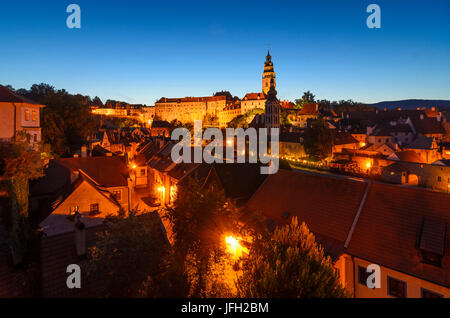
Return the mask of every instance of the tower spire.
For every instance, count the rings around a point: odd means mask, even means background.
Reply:
[[[268,49],[266,59],[264,65],[264,70],[262,76],[262,90],[264,94],[267,94],[270,89],[271,86],[273,85],[275,89],[276,84],[275,81],[275,74],[273,64],[271,57],[269,47]]]

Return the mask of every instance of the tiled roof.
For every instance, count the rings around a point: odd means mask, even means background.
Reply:
[[[128,186],[128,180],[129,173],[125,157],[114,156],[112,157],[90,157],[68,158],[64,158],[56,159],[57,163],[58,163],[73,170],[81,170],[101,186],[106,187],[115,187]]]
[[[420,135],[412,142],[406,146],[405,147],[405,148],[410,149],[418,149],[429,150],[433,149],[433,146],[435,146],[433,137],[426,137],[422,135]]]
[[[400,151],[395,153],[395,156],[397,156],[399,160],[400,161],[418,163],[422,163],[423,161],[414,151],[410,150],[406,150],[404,151]]]
[[[266,95],[265,97],[264,93],[247,93],[244,97],[243,99],[246,100],[261,100],[266,99]]]
[[[365,183],[343,178],[292,171],[280,170],[276,175],[270,175],[248,203],[248,211],[259,212],[279,224],[288,223],[291,216],[296,216],[307,224],[317,237],[326,237],[324,249],[336,252],[342,251],[377,264],[445,286],[450,288],[450,236],[448,232],[450,199],[450,194],[416,188],[390,185],[374,182],[370,187]],[[424,263],[421,258],[421,249],[441,255],[441,267]],[[349,234],[360,204],[363,207],[351,235]],[[367,194],[365,202],[361,203],[365,190]],[[348,239],[349,245],[344,249],[343,244]],[[327,244],[330,239],[334,241],[330,248]]]
[[[393,186],[374,182],[370,191],[347,250],[351,254],[414,276],[446,286],[450,288],[450,236],[447,231],[445,242],[445,249],[441,268],[423,263],[420,257],[419,245],[424,219],[437,219],[448,224],[450,220],[450,194],[440,193],[422,189]],[[443,233],[433,233],[437,236]]]
[[[314,103],[307,103],[309,104],[305,104],[298,113],[298,115],[318,115],[318,104]]]
[[[346,132],[340,132],[333,129],[334,130],[330,130],[333,138],[333,144],[335,145],[339,145],[352,144],[359,143],[350,133]]]
[[[153,121],[152,124],[151,128],[166,128],[170,127],[170,123],[166,121]]]
[[[445,134],[445,130],[441,124],[436,118],[432,117],[428,118],[429,117],[424,117],[421,119],[420,117],[414,116],[415,117],[411,117],[411,120],[413,125],[415,129],[418,134]]]
[[[33,104],[41,106],[44,106],[40,104],[31,100],[27,99],[20,95],[16,94],[7,88],[7,87],[0,85],[0,102],[22,103]]]
[[[289,222],[290,216],[297,216],[300,221],[304,221],[313,232],[344,243],[346,239],[367,185],[363,182],[349,181],[342,178],[328,177],[295,171],[279,170],[276,174],[270,175],[248,203],[248,208],[254,212],[259,212],[280,225]]]

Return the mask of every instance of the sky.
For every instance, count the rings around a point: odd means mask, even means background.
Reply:
[[[265,57],[269,46],[277,77],[278,98],[293,100],[309,89],[319,99],[339,100],[346,99],[369,103],[387,100],[412,99],[450,99],[450,1],[446,0],[332,0],[286,1],[282,0],[174,1],[124,1],[58,0],[22,1],[1,1],[0,12],[0,85],[11,85],[15,88],[29,88],[32,84],[44,82],[73,93],[100,97],[103,101],[110,99],[151,105],[161,97],[207,96],[223,89],[242,98],[247,92],[261,92],[261,78]],[[372,3],[379,4],[381,11],[381,29],[369,29],[366,24],[367,6]],[[81,7],[81,29],[68,29],[66,7],[73,2]]]

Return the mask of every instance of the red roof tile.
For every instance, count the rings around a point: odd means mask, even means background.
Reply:
[[[442,268],[426,264],[421,261],[419,246],[419,240],[421,236],[422,224],[425,218],[439,219],[448,225],[450,221],[450,195],[442,193],[421,189],[394,186],[378,183],[374,183],[366,201],[349,245],[347,252],[357,256],[414,276],[446,286],[450,288],[450,236],[447,231],[444,255],[442,259]]]

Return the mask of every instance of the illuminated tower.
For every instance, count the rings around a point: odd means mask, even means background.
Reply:
[[[267,95],[268,92],[270,88],[271,82],[273,81],[274,88],[276,88],[276,78],[274,70],[273,63],[271,60],[271,56],[269,50],[264,65],[264,70],[262,76],[262,92]]]
[[[280,113],[281,107],[279,102],[277,98],[277,92],[275,88],[275,79],[271,78],[268,92],[267,93],[267,97],[265,105],[265,128],[280,128]]]

